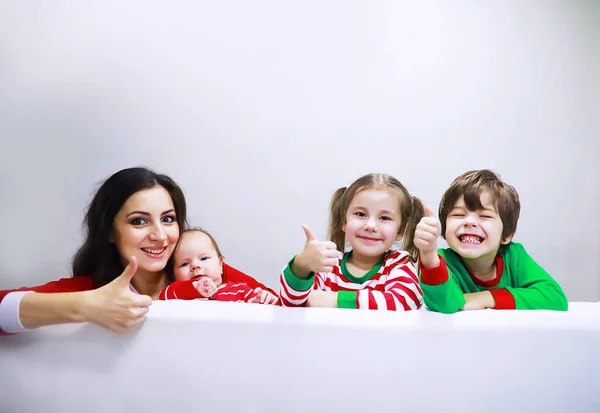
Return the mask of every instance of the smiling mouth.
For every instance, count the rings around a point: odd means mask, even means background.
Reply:
[[[156,248],[152,249],[146,248],[141,248],[143,251],[149,254],[155,255],[159,255],[163,253],[167,248],[168,247],[164,247],[160,248]]]
[[[368,242],[373,242],[382,241],[379,239],[371,238],[369,237],[359,236],[359,238]]]
[[[479,244],[483,242],[483,238],[475,235],[462,235],[458,238],[460,242],[466,244]]]

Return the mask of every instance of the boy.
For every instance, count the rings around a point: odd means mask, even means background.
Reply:
[[[512,242],[520,212],[519,195],[513,187],[503,182],[496,174],[489,170],[476,170],[464,173],[453,181],[442,197],[439,210],[439,221],[430,208],[426,208],[426,216],[420,221],[415,232],[415,244],[420,250],[420,281],[426,306],[429,310],[445,313],[452,313],[462,310],[485,309],[542,309],[566,311],[568,307],[566,296],[557,282],[529,256],[521,244]],[[450,248],[437,250],[437,239],[442,234]]]

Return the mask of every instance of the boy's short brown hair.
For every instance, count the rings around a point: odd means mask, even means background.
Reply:
[[[502,240],[515,234],[520,213],[520,205],[519,196],[514,187],[505,183],[501,180],[500,176],[488,169],[481,170],[474,170],[466,172],[454,179],[442,197],[439,208],[439,217],[442,229],[442,235],[445,239],[446,223],[446,219],[460,197],[463,196],[465,205],[469,211],[475,211],[483,208],[481,201],[481,194],[486,191],[489,193],[503,224]]]

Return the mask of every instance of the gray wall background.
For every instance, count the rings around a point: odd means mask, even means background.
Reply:
[[[96,184],[119,169],[142,164],[172,175],[185,189],[192,223],[213,231],[229,263],[276,287],[280,269],[304,244],[301,223],[309,224],[321,237],[325,235],[329,200],[334,190],[369,171],[393,173],[416,195],[435,208],[443,191],[455,176],[471,168],[493,168],[518,189],[522,200],[522,214],[516,238],[563,286],[571,301],[600,301],[600,225],[598,220],[600,105],[600,1],[358,1],[336,0],[281,2],[272,0],[242,1],[41,1],[21,0],[0,3],[0,250],[0,288],[34,285],[69,275],[69,261],[81,240],[81,219]]]

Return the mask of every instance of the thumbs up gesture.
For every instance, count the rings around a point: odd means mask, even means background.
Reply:
[[[306,236],[306,242],[303,250],[297,255],[292,264],[291,269],[294,274],[300,278],[308,278],[311,272],[322,272],[326,273],[332,271],[334,266],[338,265],[338,260],[342,253],[337,250],[336,244],[331,241],[318,241],[312,231],[305,225],[302,226]]]
[[[130,290],[130,284],[133,277],[137,270],[137,262],[136,258],[132,256],[129,263],[121,275],[108,284],[97,289],[85,292],[86,295],[81,306],[82,320],[93,323],[120,333],[123,333],[131,329],[145,320],[145,316],[152,302],[152,297],[145,295],[140,295]]]
[[[414,243],[419,250],[423,267],[428,268],[437,267],[439,264],[439,258],[437,254],[438,243],[438,239],[441,234],[441,223],[431,208],[428,205],[425,209],[425,216],[420,221],[415,230]]]

